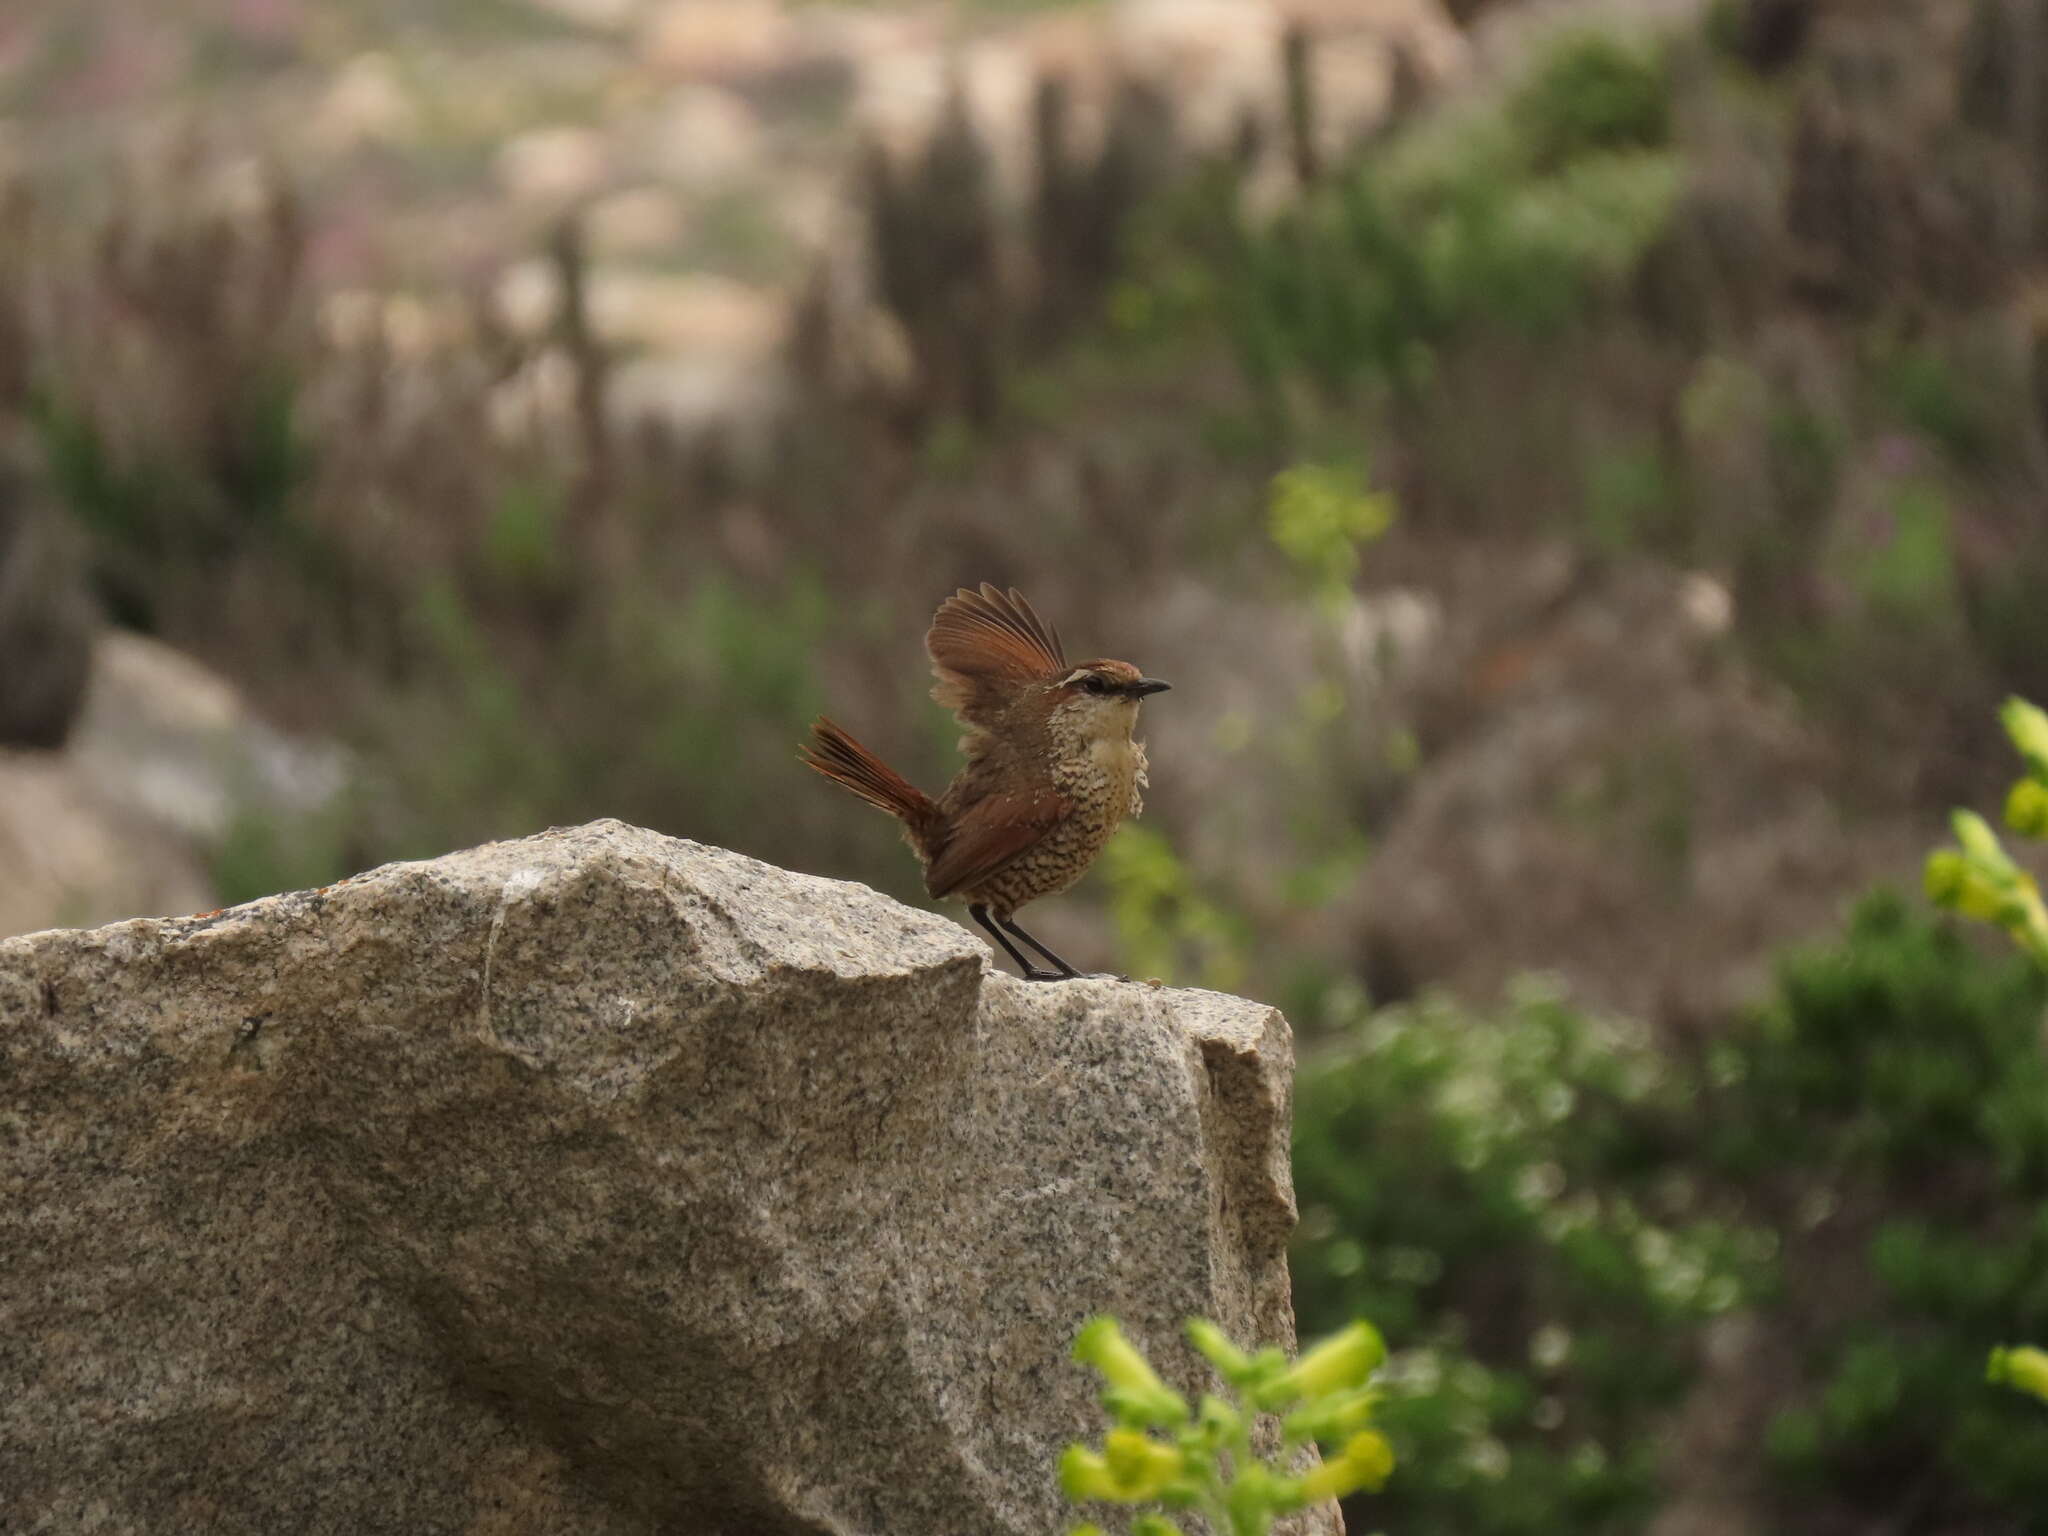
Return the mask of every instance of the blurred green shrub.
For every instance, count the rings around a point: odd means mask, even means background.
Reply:
[[[2002,1338],[2048,1335],[2048,1061],[2041,1046],[2048,969],[1985,954],[1948,927],[1919,920],[1896,895],[1862,902],[1841,939],[1788,954],[1766,1003],[1693,1054],[1661,1050],[1635,1029],[1587,1016],[1536,988],[1491,1013],[1438,1001],[1356,1015],[1326,1053],[1305,1060],[1297,1090],[1295,1170],[1303,1217],[1294,1255],[1298,1311],[1307,1330],[1367,1307],[1411,1347],[1390,1361],[1381,1423],[1409,1470],[1373,1509],[1391,1530],[1454,1533],[1639,1530],[1662,1498],[1658,1448],[1670,1411],[1696,1378],[1700,1323],[1736,1306],[1752,1313],[1761,1343],[1746,1368],[1770,1383],[1770,1417],[1753,1425],[1754,1463],[1779,1529],[1863,1529],[1910,1506],[1907,1530],[2017,1530],[2048,1504],[2048,1423],[2020,1401],[1982,1391],[1984,1353]]]
[[[1364,474],[1343,466],[1308,462],[1283,471],[1272,481],[1269,503],[1269,527],[1274,543],[1318,594],[1346,597],[1359,566],[1361,547],[1382,536],[1394,523],[1393,497],[1368,487]]]
[[[1205,986],[1229,992],[1243,983],[1251,937],[1249,924],[1203,891],[1163,833],[1127,820],[1102,853],[1101,869],[1118,935],[1118,953],[1134,976],[1182,979],[1192,974]]]
[[[1649,532],[1656,529],[1664,511],[1675,499],[1676,478],[1657,444],[1646,440],[1621,445],[1596,456],[1588,466],[1586,497],[1586,532],[1595,546],[1610,552],[1623,552],[1643,545]]]
[[[830,609],[820,582],[800,572],[774,589],[748,589],[708,571],[693,589],[672,599],[642,587],[584,589],[558,623],[546,653],[532,657],[500,645],[482,607],[446,582],[427,587],[411,620],[413,649],[422,660],[414,681],[385,700],[377,725],[406,829],[393,835],[402,852],[421,853],[524,832],[600,812],[654,826],[675,826],[677,801],[685,801],[690,835],[772,851],[781,823],[764,824],[760,786],[784,772],[804,724],[821,704],[813,661]]]
[[[1680,187],[1678,164],[1666,150],[1670,88],[1663,54],[1597,32],[1560,39],[1517,91],[1469,118],[1402,140],[1263,226],[1254,226],[1212,182],[1200,183],[1182,202],[1183,223],[1169,240],[1154,234],[1150,245],[1177,253],[1117,293],[1116,311],[1126,317],[1176,316],[1182,324],[1203,306],[1235,343],[1242,370],[1273,411],[1282,411],[1287,378],[1300,373],[1335,394],[1370,385],[1412,394],[1430,384],[1436,349],[1460,334],[1490,326],[1533,337],[1554,333],[1601,291],[1627,276],[1664,230]],[[1187,252],[1208,252],[1212,277],[1190,274]]]
[[[495,585],[505,592],[530,596],[559,591],[570,570],[565,539],[566,499],[559,489],[542,481],[521,481],[506,487],[499,497],[483,535],[481,553],[484,567]]]
[[[1925,882],[1929,895],[1940,904],[2005,928],[2022,950],[2048,973],[2048,910],[2043,907],[2036,881],[2010,859],[1989,826],[1973,814],[1959,810],[1953,818],[1959,847],[1935,852],[1927,861]],[[2004,727],[2025,764],[2026,774],[2011,787],[2005,807],[2006,824],[2022,836],[2048,839],[2048,713],[2025,700],[2009,699],[2001,713]],[[2033,1346],[1995,1346],[1987,1361],[1987,1380],[2048,1400],[2048,1354]]]
[[[1876,619],[1925,629],[1953,617],[1957,611],[1957,575],[1951,535],[1953,516],[1948,498],[1937,485],[1911,479],[1894,488],[1888,500],[1885,534],[1860,551],[1851,573],[1857,590]]]
[[[2042,981],[2021,966],[1988,959],[1948,929],[1917,921],[1897,896],[1881,893],[1860,904],[1842,943],[1795,952],[1782,962],[1775,992],[1741,1036],[1719,1046],[1713,1073],[1729,1084],[1712,1150],[1717,1164],[1741,1179],[1764,1178],[1788,1160],[1808,1168],[1834,1148],[1850,1154],[1870,1176],[1918,1179],[1935,1159],[1982,1159],[1996,1179],[2048,1190],[2048,1101],[2048,1067],[2038,1051]]]
[[[1373,1507],[1373,1519],[1414,1534],[1635,1530],[1656,1504],[1655,1414],[1673,1403],[1690,1378],[1693,1325],[1755,1296],[1766,1281],[1770,1238],[1719,1219],[1683,1167],[1692,1102],[1684,1076],[1632,1026],[1583,1014],[1532,980],[1500,1011],[1474,1012],[1440,1000],[1363,1014],[1343,1026],[1335,1049],[1305,1061],[1297,1086],[1294,1168],[1303,1217],[1294,1257],[1297,1309],[1308,1332],[1367,1307],[1406,1348],[1389,1363],[1381,1422],[1409,1471]]]
[[[24,373],[22,404],[56,494],[92,537],[95,576],[117,619],[158,628],[167,592],[201,572],[244,560],[250,547],[294,563],[300,580],[318,563],[294,501],[312,469],[300,415],[303,369],[318,353],[301,276],[306,240],[298,202],[283,186],[266,182],[252,197],[231,194],[186,164],[152,180],[135,168],[115,209],[85,231],[27,202],[17,258],[40,282],[0,301],[24,304],[20,330],[38,344]]]
[[[1671,91],[1660,46],[1652,40],[1626,38],[1614,32],[1587,29],[1556,40],[1509,106],[1509,119],[1524,140],[1524,152],[1539,169],[1551,169],[1598,152],[1662,147],[1671,135]]]
[[[1972,372],[1929,342],[1903,343],[1881,334],[1869,348],[1868,368],[1878,397],[1900,420],[1942,450],[1954,464],[1979,467],[1990,459],[1999,445],[1995,396],[2003,381],[1987,377],[1982,369]]]
[[[350,835],[351,818],[361,807],[343,802],[316,814],[285,817],[255,809],[245,809],[231,821],[209,861],[215,894],[223,906],[232,906],[278,892],[317,888],[362,868],[368,861],[355,857],[356,840]]]
[[[305,451],[294,424],[294,388],[285,372],[239,376],[214,404],[216,448],[199,461],[185,459],[189,442],[145,438],[132,431],[120,442],[89,414],[51,390],[36,400],[30,416],[55,493],[92,538],[98,583],[117,617],[145,629],[156,627],[156,600],[165,583],[198,564],[221,562],[243,545],[279,548],[296,533],[289,526],[291,495],[305,473]]]
[[[1979,1380],[1986,1349],[2000,1338],[2048,1332],[2048,1065],[2040,1045],[2048,976],[2016,959],[1988,959],[1955,932],[1918,920],[1896,896],[1876,896],[1860,905],[1842,942],[1795,952],[1782,963],[1774,996],[1741,1033],[1716,1047],[1709,1150],[1713,1165],[1775,1215],[1784,1245],[1785,1292],[1775,1327],[1796,1352],[1794,1388],[1782,1397],[1766,1439],[1783,1507],[1808,1521],[1863,1529],[1910,1509],[1910,1530],[2017,1529],[2048,1505],[2048,1424],[2018,1403],[1983,1393]]]

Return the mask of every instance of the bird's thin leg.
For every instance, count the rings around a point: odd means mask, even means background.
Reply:
[[[1024,930],[1012,919],[1003,919],[1002,927],[1036,951],[1053,965],[1062,979],[1078,979],[1085,975],[1070,964]]]
[[[995,939],[1018,966],[1024,979],[1038,981],[1062,980],[1069,979],[1075,974],[1071,969],[1049,971],[1033,966],[989,916],[987,908],[981,904],[971,904],[968,909],[971,916]],[[1023,934],[1026,939],[1043,952],[1043,948]],[[1047,952],[1049,958],[1058,959]]]

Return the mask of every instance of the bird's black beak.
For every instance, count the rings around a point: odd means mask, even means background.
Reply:
[[[1128,689],[1133,696],[1140,697],[1170,690],[1171,685],[1164,681],[1151,678],[1141,678]]]

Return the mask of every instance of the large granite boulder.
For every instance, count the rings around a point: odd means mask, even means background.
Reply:
[[[1245,1337],[1288,1342],[1290,1032],[1276,1011],[1227,997],[1105,981],[1030,986],[989,970],[987,951],[961,928],[856,886],[786,873],[730,853],[603,821],[196,917],[0,941],[0,1528],[22,1531],[616,1533],[1045,1536],[1064,1527],[1052,1466],[1062,1441],[1099,1426],[1086,1376],[1065,1354],[1086,1315],[1111,1310],[1162,1360],[1180,1360],[1178,1320],[1208,1313]],[[1337,1531],[1334,1510],[1295,1529]]]

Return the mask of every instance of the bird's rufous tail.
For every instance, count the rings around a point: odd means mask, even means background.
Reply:
[[[930,797],[902,777],[835,723],[821,716],[811,726],[812,738],[799,755],[803,763],[870,803],[898,818],[917,843],[923,844],[936,829],[941,814],[937,805]]]

